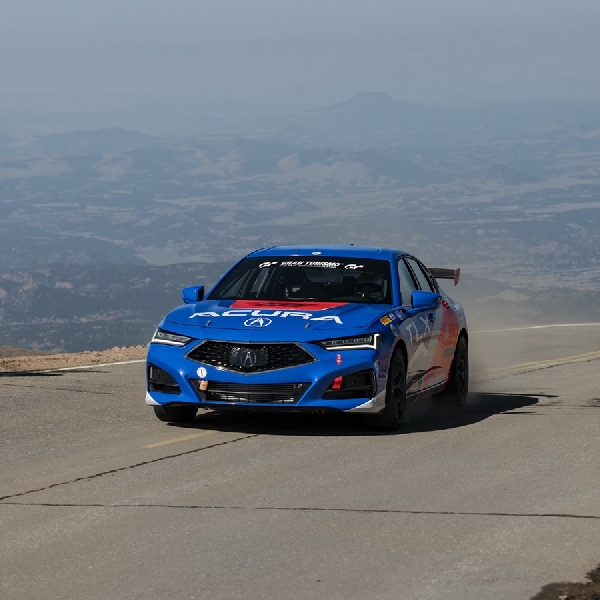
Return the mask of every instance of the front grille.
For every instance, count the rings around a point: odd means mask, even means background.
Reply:
[[[214,366],[221,369],[245,373],[251,373],[269,371],[306,364],[314,362],[314,357],[297,344],[293,343],[261,344],[251,343],[237,343],[214,341],[207,341],[195,347],[187,354],[187,358],[197,362]]]
[[[155,391],[172,394],[180,394],[181,391],[175,379],[168,373],[162,369],[152,364],[148,364],[148,387],[150,391]]]
[[[286,403],[290,404],[295,403],[299,400],[309,387],[310,383],[261,384],[241,384],[225,382],[209,381],[207,390],[204,393],[206,401],[235,402],[258,403]],[[193,380],[194,387],[198,390],[199,381]]]

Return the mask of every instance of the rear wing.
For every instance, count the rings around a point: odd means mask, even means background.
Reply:
[[[456,269],[436,268],[430,268],[429,270],[435,279],[449,279],[454,280],[454,286],[458,285],[460,278],[460,268]]]

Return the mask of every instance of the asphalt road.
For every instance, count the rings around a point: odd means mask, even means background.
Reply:
[[[180,427],[159,422],[144,402],[144,367],[139,363],[42,374],[0,377],[1,432],[0,503],[0,599],[256,599],[519,599],[532,597],[544,584],[561,580],[580,580],[600,559],[600,325],[586,326],[471,333],[471,351],[476,384],[466,411],[425,404],[404,432],[393,435],[370,434],[356,416],[200,415],[192,426]]]

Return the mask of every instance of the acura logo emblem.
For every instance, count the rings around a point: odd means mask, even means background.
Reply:
[[[254,367],[257,361],[257,355],[255,351],[251,350],[244,350],[241,355],[241,362],[242,366],[249,368],[250,367]]]
[[[244,321],[244,325],[248,327],[265,327],[269,326],[272,322],[272,320],[268,318],[258,317],[256,318],[248,319]]]
[[[263,346],[253,347],[233,347],[230,353],[229,360],[231,365],[239,367],[245,370],[253,370],[257,368],[263,367],[268,364],[269,357],[267,348]]]

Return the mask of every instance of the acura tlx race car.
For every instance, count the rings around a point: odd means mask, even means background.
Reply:
[[[160,420],[174,422],[193,421],[199,408],[317,412],[338,411],[370,414],[378,429],[397,430],[404,420],[408,403],[439,392],[458,405],[466,403],[468,391],[468,334],[463,307],[440,289],[436,279],[447,278],[458,282],[460,270],[428,269],[413,256],[399,250],[353,246],[273,247],[252,252],[233,266],[204,297],[203,285],[182,289],[183,305],[171,311],[156,329],[147,354],[147,400]]]

